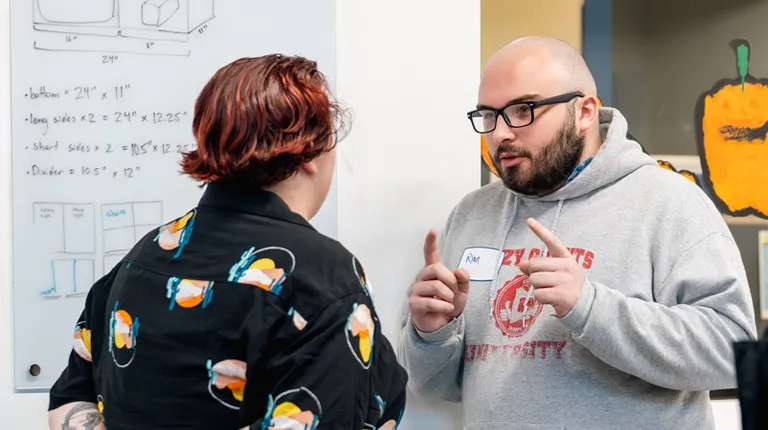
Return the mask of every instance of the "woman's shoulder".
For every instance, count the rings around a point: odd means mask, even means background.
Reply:
[[[371,296],[371,286],[365,269],[360,260],[338,241],[318,233],[311,235],[298,249],[295,280],[297,293],[314,295],[323,302],[329,303],[355,293],[361,293]]]

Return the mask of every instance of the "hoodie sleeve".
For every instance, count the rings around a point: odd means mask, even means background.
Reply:
[[[452,402],[460,402],[462,397],[460,382],[463,365],[464,331],[464,318],[463,314],[459,316],[442,328],[430,333],[421,332],[413,324],[408,307],[408,300],[406,295],[405,309],[403,325],[398,341],[398,359],[409,374],[408,386],[413,393],[421,397],[437,399]],[[450,226],[458,207],[450,213],[445,230],[441,233],[438,243],[440,255],[445,259],[444,244],[448,236]]]
[[[414,394],[422,397],[455,402],[461,402],[461,390],[460,381],[463,357],[464,319],[463,313],[447,325],[436,331],[429,333],[423,333],[417,329],[409,318],[398,339],[398,351],[399,359],[409,376],[408,386]]]
[[[678,390],[700,391],[732,388],[736,386],[733,341],[757,338],[751,296],[739,251],[733,239],[720,231],[708,235],[685,250],[675,261],[669,274],[663,282],[653,286],[655,303],[626,296],[609,286],[586,280],[575,308],[561,320],[572,332],[574,340],[591,351],[596,356],[611,366],[661,387]]]

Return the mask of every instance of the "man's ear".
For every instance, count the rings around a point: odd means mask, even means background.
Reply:
[[[582,133],[586,132],[594,123],[598,121],[599,110],[600,104],[598,100],[595,96],[587,96],[582,98],[580,106],[578,104],[576,115],[576,125],[579,131]]]

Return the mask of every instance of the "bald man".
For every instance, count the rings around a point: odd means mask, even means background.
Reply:
[[[702,191],[682,176],[661,168],[633,141],[627,139],[627,123],[618,110],[598,107],[595,82],[579,52],[554,38],[531,37],[515,41],[492,56],[483,70],[477,107],[468,114],[470,126],[484,135],[501,179],[467,195],[452,211],[438,241],[435,229],[429,232],[424,246],[425,263],[409,293],[407,322],[398,341],[399,356],[410,376],[409,386],[416,395],[463,403],[465,429],[714,429],[708,390],[735,388],[733,341],[757,338],[753,308],[741,255],[721,215]]]

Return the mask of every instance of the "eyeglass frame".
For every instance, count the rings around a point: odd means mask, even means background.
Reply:
[[[508,104],[499,109],[488,107],[478,108],[467,113],[467,116],[470,121],[475,132],[479,134],[488,134],[496,130],[499,115],[503,118],[506,125],[511,128],[522,128],[531,125],[535,119],[534,108],[536,107],[569,102],[577,97],[586,97],[583,93],[578,91],[574,91],[543,99],[530,101],[517,101]],[[509,123],[511,122],[503,111],[513,105],[528,105],[531,111],[531,121],[524,125],[514,126]],[[493,111],[496,117],[493,126],[490,130],[482,132],[478,131],[472,119],[472,115],[481,111]]]

